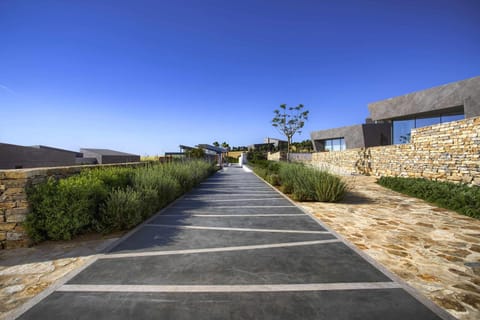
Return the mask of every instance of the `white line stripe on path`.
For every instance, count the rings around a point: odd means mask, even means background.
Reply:
[[[192,215],[184,214],[163,214],[159,217],[277,217],[296,216],[300,216],[304,217],[306,215],[302,213],[299,214],[190,214]]]
[[[280,205],[278,206],[219,206],[209,207],[211,208],[228,209],[233,208],[237,209],[246,208],[297,208],[296,206],[290,205]],[[171,209],[198,209],[198,207],[186,206],[172,206]]]
[[[196,226],[177,225],[159,224],[147,224],[144,226],[153,227],[163,227],[172,228],[187,229],[210,230],[232,231],[253,232],[257,232],[280,233],[289,233],[310,234],[331,234],[327,231],[320,231],[300,230],[266,229],[241,228],[216,227]]]
[[[62,292],[151,292],[149,293],[158,292],[181,292],[185,293],[194,292],[196,293],[201,292],[273,292],[318,291],[360,290],[391,289],[400,288],[400,285],[394,282],[361,282],[357,283],[331,283],[297,284],[277,284],[255,285],[73,285],[64,285],[56,290]]]
[[[273,191],[265,191],[267,192],[249,193],[245,193],[225,194],[209,194],[211,193],[206,194],[202,194],[186,196],[182,199],[197,199],[201,198],[210,199],[214,196],[215,197],[225,197],[240,196],[244,197],[253,196],[262,196],[271,194],[272,195],[277,195],[279,194]],[[282,197],[278,197],[282,199],[284,198]]]
[[[206,253],[221,252],[238,251],[255,250],[277,248],[281,248],[322,244],[337,243],[341,241],[337,239],[331,239],[329,240],[306,241],[300,242],[292,242],[272,244],[256,245],[239,246],[195,249],[180,250],[162,251],[133,252],[125,253],[108,254],[100,256],[99,255],[99,259],[111,259],[122,258],[137,257],[160,256],[170,255],[191,254]]]
[[[247,199],[211,199],[205,198],[208,199],[208,202],[225,202],[244,201],[254,201],[273,200],[286,200],[282,197],[274,197],[272,198],[259,198],[251,199],[253,198]],[[184,200],[191,201],[195,201],[200,199],[182,199]]]

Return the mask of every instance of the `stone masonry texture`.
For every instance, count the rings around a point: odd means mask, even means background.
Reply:
[[[322,152],[313,154],[311,164],[316,167],[328,168],[338,172],[382,176],[416,177],[442,181],[448,181],[480,186],[480,117],[472,118],[425,127],[412,130],[411,143],[405,144],[356,149],[334,152]]]
[[[139,163],[130,163],[128,164],[104,165],[76,166],[26,169],[0,170],[0,249],[7,249],[27,246],[31,243],[26,234],[22,224],[30,210],[26,192],[27,188],[44,181],[49,177],[53,177],[57,179],[74,175],[88,168],[93,168],[105,166],[142,166],[145,164]]]

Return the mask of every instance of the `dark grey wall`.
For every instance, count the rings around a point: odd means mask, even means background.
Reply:
[[[321,145],[320,141],[323,140],[339,138],[344,138],[347,149],[359,148],[386,145],[390,144],[391,138],[391,123],[382,123],[380,124],[364,124],[317,131],[311,133],[311,138],[314,145],[314,148],[317,152],[321,150]]]
[[[366,124],[362,125],[363,129],[364,139],[365,144],[364,147],[371,147],[376,146],[387,145],[391,144],[391,134],[392,132],[390,123],[383,123],[379,124]]]
[[[480,77],[476,77],[436,87],[429,89],[408,94],[401,96],[372,103],[368,105],[372,120],[381,120],[399,118],[417,114],[426,113],[426,114],[463,105],[466,118],[480,116]]]
[[[319,141],[322,140],[341,138],[343,137],[345,140],[346,148],[348,149],[364,147],[365,145],[363,130],[362,125],[354,125],[350,126],[330,129],[311,132],[311,139],[313,143],[315,151],[320,151],[321,149]]]
[[[75,165],[76,153],[74,152],[58,150],[58,149],[26,147],[17,145],[6,144],[0,143],[0,169],[30,168],[41,167],[62,166]]]
[[[122,163],[135,162],[140,162],[140,156],[132,155],[128,156],[118,155],[103,155],[101,158],[101,162],[98,163],[105,164]]]

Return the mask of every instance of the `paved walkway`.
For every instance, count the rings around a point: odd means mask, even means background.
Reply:
[[[324,227],[254,175],[240,168],[228,167],[203,183],[199,187],[141,226],[88,266],[66,281],[45,298],[21,315],[19,319],[63,318],[68,319],[214,319],[449,319],[448,315],[428,302],[421,303],[399,283],[373,265]]]

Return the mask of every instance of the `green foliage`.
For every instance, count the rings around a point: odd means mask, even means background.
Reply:
[[[36,188],[29,190],[29,202],[32,208],[32,214],[28,215],[24,225],[30,237],[37,242],[45,239],[64,240],[71,239],[74,235],[91,230],[95,217],[100,205],[108,195],[108,190],[103,181],[92,175],[79,175],[57,181],[50,179],[45,183],[37,186]]]
[[[434,181],[418,178],[383,177],[382,177],[378,181],[379,184],[390,189],[415,197],[422,199],[441,207],[452,210],[471,217],[480,218],[480,187],[476,186],[470,186],[445,182]]]
[[[274,127],[278,129],[279,132],[287,137],[288,148],[287,151],[290,152],[290,146],[293,136],[297,133],[301,134],[301,130],[308,119],[309,111],[307,110],[303,111],[304,106],[301,104],[295,107],[287,107],[286,104],[282,104],[279,109],[274,110],[274,117],[271,122]]]
[[[142,213],[143,206],[141,193],[128,186],[125,190],[119,189],[112,190],[109,195],[104,204],[101,205],[100,212],[99,229],[104,232],[109,232],[115,230],[122,230],[131,228],[142,222],[144,216]]]
[[[256,162],[264,160],[266,161],[267,159],[267,152],[259,151],[251,151],[247,153],[247,160],[250,162]]]
[[[301,164],[291,163],[282,163],[270,161],[256,161],[253,168],[255,173],[271,184],[281,186],[284,193],[291,194],[294,199],[300,201],[310,201],[337,202],[342,200],[348,189],[347,184],[340,178],[325,171],[321,171]]]
[[[214,172],[214,167],[203,161],[186,161],[188,162],[149,165],[144,167],[107,167],[83,171],[79,174],[58,181],[52,178],[29,189],[27,197],[33,211],[27,217],[24,225],[28,234],[33,241],[37,242],[49,239],[55,240],[70,239],[74,236],[85,232],[96,231],[108,232],[114,230],[121,230],[130,228],[151,215],[197,184],[209,175]]]
[[[204,159],[205,157],[205,152],[203,149],[199,148],[194,148],[186,151],[185,153],[187,157],[187,158],[194,159]]]
[[[100,180],[104,183],[106,187],[110,189],[120,188],[132,185],[132,178],[137,169],[130,167],[104,167],[102,168],[97,168],[89,170],[85,170],[80,173],[81,176],[85,176],[94,177]]]

